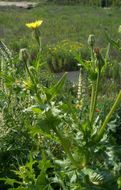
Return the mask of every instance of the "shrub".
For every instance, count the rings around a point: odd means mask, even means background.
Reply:
[[[76,54],[81,52],[83,45],[81,43],[77,42],[75,42],[67,40],[62,40],[64,41],[59,42],[55,45],[47,47],[46,51],[47,61],[52,71],[57,72],[65,71],[69,71],[78,70],[79,69],[75,57]]]

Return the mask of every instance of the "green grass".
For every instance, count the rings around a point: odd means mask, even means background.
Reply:
[[[32,37],[30,29],[26,28],[25,23],[33,21],[37,19],[41,19],[45,21],[44,22],[41,28],[42,42],[45,46],[47,44],[56,43],[56,42],[64,39],[68,39],[80,42],[87,46],[87,38],[90,33],[95,33],[97,40],[97,45],[102,47],[107,44],[106,39],[104,33],[104,29],[107,28],[112,36],[118,36],[118,31],[117,33],[118,28],[121,23],[120,17],[121,13],[121,9],[112,8],[108,9],[104,9],[97,7],[84,7],[79,5],[75,6],[53,5],[42,5],[38,7],[30,10],[21,9],[17,8],[0,8],[0,37],[8,44],[15,49],[29,45],[33,45]]]

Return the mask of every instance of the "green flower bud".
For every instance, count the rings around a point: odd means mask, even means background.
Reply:
[[[95,42],[95,38],[94,34],[90,34],[88,38],[88,45],[92,47],[94,46]]]
[[[19,56],[19,60],[23,62],[26,62],[30,57],[28,49],[24,48],[22,48],[21,50],[20,48]]]
[[[121,24],[118,29],[118,32],[121,33]]]

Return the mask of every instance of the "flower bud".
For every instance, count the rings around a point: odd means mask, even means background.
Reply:
[[[105,62],[100,52],[100,49],[99,48],[95,48],[94,50],[95,56],[97,60],[97,65],[100,72],[103,66],[104,66]]]
[[[24,48],[22,48],[21,50],[20,48],[19,56],[19,60],[23,62],[26,62],[30,57],[28,49]]]
[[[100,50],[100,48],[96,47],[98,48],[94,48],[94,52],[97,59],[99,60],[101,55]]]
[[[92,47],[94,46],[95,42],[95,38],[94,34],[90,34],[88,38],[88,45]]]
[[[121,24],[118,29],[118,32],[121,33]]]

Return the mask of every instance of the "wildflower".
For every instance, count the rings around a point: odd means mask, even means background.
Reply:
[[[38,29],[43,22],[42,20],[39,20],[31,23],[27,23],[26,26],[29,28],[33,29],[34,35],[35,38],[39,46],[39,51],[41,51],[41,40],[40,33],[39,29]]]
[[[83,103],[83,99],[82,99],[78,101],[75,106],[77,110],[78,108],[78,110],[82,109]]]
[[[28,28],[35,29],[39,27],[43,22],[42,20],[39,20],[31,23],[27,23],[26,25]]]
[[[79,109],[81,108],[80,104],[76,104],[76,108]]]

